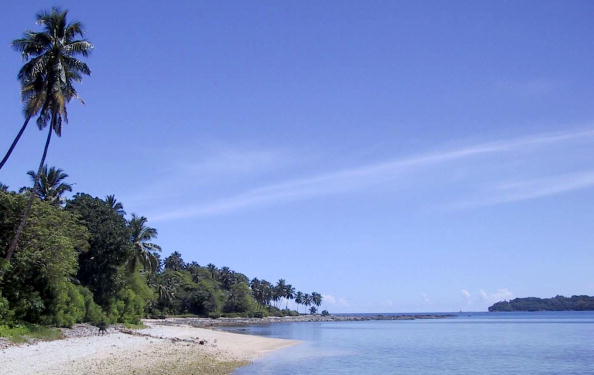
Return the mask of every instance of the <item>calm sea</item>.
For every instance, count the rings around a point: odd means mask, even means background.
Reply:
[[[454,374],[594,374],[594,312],[538,312],[534,313],[461,313],[452,318],[440,320],[342,322],[312,323],[292,323],[245,327],[229,329],[238,332],[273,337],[302,340],[303,344],[276,352],[253,364],[237,370],[236,375],[266,374],[281,375],[312,374],[439,374],[443,375]]]

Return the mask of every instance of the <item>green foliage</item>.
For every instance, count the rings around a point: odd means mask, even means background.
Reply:
[[[132,245],[130,241],[130,233],[125,219],[120,215],[107,203],[103,200],[79,193],[66,205],[66,210],[77,215],[85,225],[90,233],[89,243],[90,247],[89,251],[80,254],[79,261],[80,268],[77,277],[83,285],[87,287],[93,292],[95,301],[103,307],[110,309],[109,305],[125,286],[125,275],[122,268],[133,252]]]
[[[1,292],[0,294],[0,322],[9,323],[13,322],[14,316],[14,311],[11,310],[9,305],[9,301],[5,298],[3,298]]]
[[[149,242],[156,234],[156,230],[146,226],[146,218],[133,216],[132,223],[126,221],[122,205],[113,198],[106,201],[84,194],[77,194],[63,207],[36,199],[30,218],[11,263],[0,263],[5,272],[0,283],[0,318],[4,323],[24,322],[67,327],[79,322],[139,324],[144,316],[183,315],[221,317],[254,317],[298,315],[296,311],[278,308],[279,303],[287,303],[295,296],[295,289],[281,278],[276,286],[265,280],[254,279],[250,282],[246,276],[227,267],[218,268],[212,264],[202,267],[197,262],[186,263],[176,251],[166,258],[164,270],[152,260],[144,263],[142,252],[151,251],[160,260],[154,249],[159,247]],[[26,196],[16,193],[0,192],[0,245],[7,245],[26,202]],[[311,293],[304,301],[316,304]],[[136,259],[132,268],[130,261]]]
[[[71,278],[76,274],[78,256],[88,248],[88,233],[85,227],[80,224],[75,216],[47,202],[35,201],[27,225],[19,242],[19,247],[2,281],[2,294],[9,303],[9,307],[17,318],[25,321],[68,326],[84,318],[84,304],[80,303],[81,299],[71,282]],[[16,226],[20,211],[24,207],[26,198],[12,193],[0,193],[0,222],[7,227]],[[0,233],[0,242],[7,243],[12,231]]]
[[[322,310],[321,315],[324,316],[328,316],[331,314],[326,310]]]
[[[242,313],[247,312],[255,308],[256,304],[249,287],[246,282],[241,282],[232,286],[228,297],[226,302],[224,306],[224,312],[237,312]]]
[[[586,296],[588,295],[573,296],[569,298],[557,295],[556,297],[545,299],[535,297],[517,298],[510,301],[500,301],[489,307],[489,311],[594,311],[594,297]]]
[[[59,339],[63,337],[62,333],[59,329],[30,324],[18,324],[16,325],[0,325],[0,337],[4,337],[15,343],[24,343],[34,339],[47,341]]]

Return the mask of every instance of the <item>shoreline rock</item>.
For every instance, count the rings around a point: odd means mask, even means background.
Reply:
[[[327,316],[317,315],[306,315],[278,317],[250,318],[225,318],[223,317],[215,319],[211,318],[189,317],[178,318],[174,317],[162,319],[146,320],[159,325],[189,325],[202,328],[233,326],[264,325],[278,323],[321,322],[371,321],[386,320],[407,320],[430,319],[440,319],[451,318],[455,316],[451,314],[414,314],[386,315],[379,314],[375,315],[331,315]]]

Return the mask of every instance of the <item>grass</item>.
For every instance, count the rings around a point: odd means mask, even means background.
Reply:
[[[63,334],[59,329],[55,328],[36,325],[32,324],[23,323],[12,326],[0,325],[0,337],[4,337],[14,343],[19,344],[35,340],[49,341],[63,338]]]
[[[148,328],[148,326],[141,322],[137,324],[131,323],[124,323],[125,328],[130,329],[143,329]]]

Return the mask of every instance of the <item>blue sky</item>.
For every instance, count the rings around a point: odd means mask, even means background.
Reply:
[[[249,275],[274,280],[283,277],[302,291],[316,290],[327,296],[324,307],[334,312],[375,312],[484,310],[496,300],[513,297],[594,294],[591,269],[594,264],[594,68],[594,3],[586,1],[461,1],[453,2],[339,1],[268,1],[250,2],[62,1],[73,17],[84,22],[95,49],[88,61],[94,72],[78,89],[88,104],[70,103],[70,122],[51,146],[47,162],[65,169],[78,190],[100,196],[115,193],[129,213],[144,214],[159,231],[158,241],[168,253],[179,250],[187,260],[225,265]],[[6,148],[22,122],[16,74],[22,61],[8,44],[26,28],[35,28],[34,14],[55,1],[4,1],[0,21],[0,99],[3,104],[0,148]],[[37,164],[45,136],[31,126],[0,176],[0,181],[16,188],[29,182],[25,173]]]

